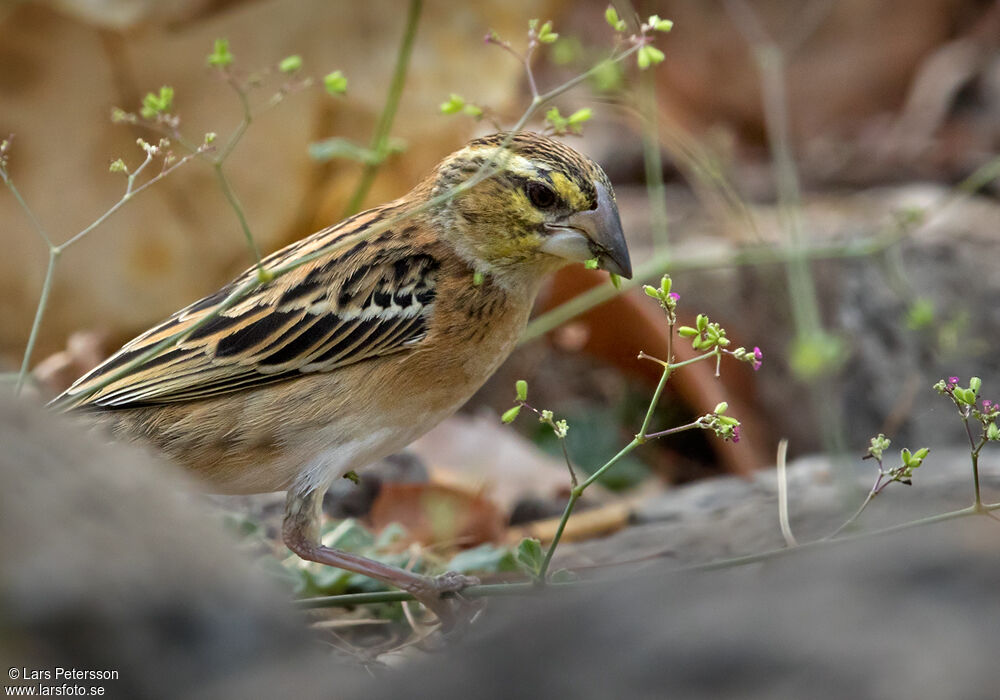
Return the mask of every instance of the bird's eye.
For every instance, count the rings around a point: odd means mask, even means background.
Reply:
[[[555,205],[557,201],[557,197],[554,191],[550,187],[538,182],[532,181],[527,183],[526,188],[526,193],[532,205],[539,209],[548,209]]]

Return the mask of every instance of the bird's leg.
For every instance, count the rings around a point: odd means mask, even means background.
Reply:
[[[283,523],[283,538],[286,545],[302,559],[328,565],[364,575],[406,591],[438,616],[444,629],[449,629],[456,622],[457,602],[456,598],[443,598],[441,594],[459,591],[468,586],[479,584],[479,579],[450,571],[437,577],[428,577],[385,564],[362,556],[322,545],[319,540],[322,502],[325,489],[315,488],[305,492],[291,488],[287,494],[285,515]]]

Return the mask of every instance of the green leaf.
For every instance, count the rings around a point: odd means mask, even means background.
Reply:
[[[308,151],[310,157],[318,161],[326,161],[334,159],[344,159],[358,162],[369,165],[379,165],[384,159],[378,153],[344,138],[336,137],[309,144]]]
[[[325,75],[323,79],[324,88],[328,94],[336,96],[342,95],[346,92],[347,86],[347,79],[343,74],[341,70],[336,70]]]
[[[483,110],[479,106],[470,103],[465,105],[462,110],[465,115],[472,117],[477,119],[483,116]]]
[[[142,102],[142,106],[140,112],[141,116],[146,119],[154,119],[157,115],[169,112],[175,92],[171,86],[161,86],[158,94],[151,93],[147,93]]]
[[[397,522],[390,522],[379,534],[374,543],[375,550],[384,550],[394,544],[394,543],[407,537],[409,533],[407,529],[401,524]]]
[[[353,484],[358,485],[360,484],[360,478],[356,471],[351,470],[343,474],[343,479],[344,478],[352,482]]]
[[[279,64],[279,71],[286,74],[293,73],[301,69],[302,65],[302,60],[300,55],[292,55],[283,59]]]
[[[981,378],[974,376],[970,380],[969,387],[972,392],[974,392],[974,395],[978,395],[981,388],[982,382]]]
[[[217,38],[214,43],[214,49],[212,53],[208,55],[207,60],[208,65],[218,68],[222,68],[230,65],[234,62],[234,57],[230,50],[228,40],[224,38]]]
[[[455,114],[462,110],[466,103],[462,97],[454,93],[451,93],[448,100],[440,105],[440,111],[445,115]]]
[[[914,331],[929,327],[935,321],[935,307],[931,300],[924,298],[919,298],[914,301],[906,312],[906,324],[909,329]]]
[[[528,573],[533,576],[537,576],[544,560],[544,554],[541,545],[540,540],[533,538],[525,538],[519,543],[516,554],[518,564]]]
[[[321,538],[321,543],[326,546],[348,551],[355,552],[372,547],[376,541],[374,535],[352,517],[335,524],[325,532]]]
[[[598,258],[592,258],[585,261],[584,264],[585,268],[589,270],[596,270],[599,266],[599,262]]]
[[[447,570],[462,573],[501,573],[517,571],[518,567],[514,554],[509,549],[487,543],[458,553],[445,565]]]
[[[517,400],[521,401],[525,401],[527,399],[528,383],[524,380],[517,380],[515,386],[516,392],[516,396]]]
[[[503,413],[501,417],[502,422],[506,424],[512,423],[518,416],[521,410],[521,406],[514,406]]]
[[[612,286],[617,290],[622,290],[622,278],[618,275],[614,273],[609,273],[609,279]]]
[[[554,583],[569,583],[578,580],[579,577],[573,572],[563,568],[564,569],[559,569],[552,573],[549,580]]]

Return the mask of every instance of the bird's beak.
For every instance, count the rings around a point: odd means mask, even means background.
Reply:
[[[597,205],[594,209],[573,213],[558,225],[548,225],[549,236],[541,247],[542,251],[566,259],[580,262],[597,257],[600,268],[629,279],[632,277],[632,267],[616,204],[610,191],[601,183],[596,183]]]

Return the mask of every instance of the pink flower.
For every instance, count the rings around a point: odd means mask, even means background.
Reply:
[[[753,358],[752,367],[754,371],[759,370],[762,365],[762,357],[763,357],[761,349],[759,347],[755,346],[753,350]]]
[[[679,293],[674,292],[670,292],[668,295],[673,301],[677,302],[680,298],[680,297]]]
[[[737,444],[740,440],[740,432],[741,426],[737,425],[733,427],[732,436],[732,442]]]
[[[983,411],[989,412],[994,404],[995,403],[990,400],[983,400],[982,403]]]
[[[957,385],[959,381],[959,377],[955,376],[951,376],[950,378],[949,376],[948,382],[949,386],[953,386]]]

